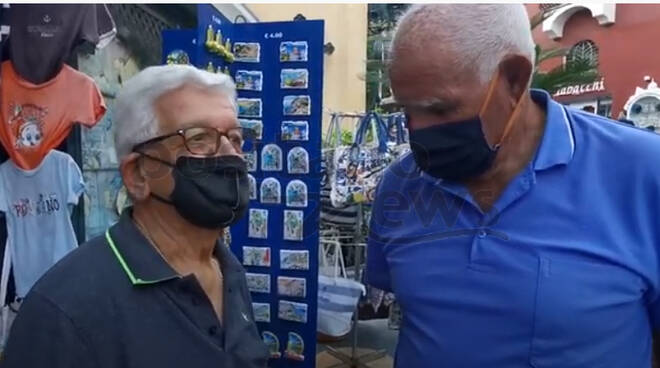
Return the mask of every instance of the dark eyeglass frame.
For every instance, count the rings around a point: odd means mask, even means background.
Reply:
[[[228,132],[223,132],[215,128],[194,126],[182,129],[179,129],[172,133],[152,138],[146,141],[134,145],[132,151],[135,152],[140,152],[140,150],[146,146],[169,138],[175,136],[179,136],[183,139],[183,144],[187,151],[192,154],[200,154],[195,152],[194,152],[188,147],[188,143],[185,134],[186,131],[190,129],[201,129],[199,128],[214,130],[218,133],[215,152],[207,154],[211,156],[218,153],[221,145],[221,138],[224,137],[231,142],[231,139],[227,136]],[[242,154],[242,147],[246,141],[252,141],[255,134],[253,130],[238,126],[234,128],[229,129],[229,131],[233,131],[240,130],[242,139],[241,148],[241,152],[237,152]]]

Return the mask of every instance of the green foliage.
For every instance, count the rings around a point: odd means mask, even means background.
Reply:
[[[599,79],[599,74],[596,66],[587,60],[576,60],[569,63],[564,63],[546,72],[541,72],[539,66],[545,61],[560,57],[563,58],[568,54],[569,49],[563,48],[554,48],[544,49],[537,43],[535,49],[536,53],[535,68],[533,73],[531,87],[545,90],[551,94],[563,87],[572,85],[589,83]],[[530,22],[532,31],[537,27],[555,11],[566,5],[562,5],[548,10],[541,10],[530,19]]]

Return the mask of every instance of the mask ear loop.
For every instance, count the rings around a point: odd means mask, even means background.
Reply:
[[[509,133],[513,125],[513,123],[519,114],[523,99],[525,93],[523,93],[517,102],[511,115],[505,126],[503,133],[498,143],[493,146],[492,150],[497,151],[500,147],[502,143]],[[499,70],[495,75],[495,77],[491,80],[484,104],[482,106],[479,113],[479,117],[483,116],[493,94],[496,86],[500,76]]]

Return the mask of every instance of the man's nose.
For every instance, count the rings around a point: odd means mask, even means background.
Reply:
[[[221,155],[238,155],[240,154],[232,144],[226,136],[221,136],[220,141],[220,145],[218,154]]]

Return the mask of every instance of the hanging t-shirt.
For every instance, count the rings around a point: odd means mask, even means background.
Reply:
[[[91,78],[65,65],[56,77],[43,84],[35,85],[22,79],[16,73],[10,60],[2,63],[0,85],[0,141],[11,158],[20,168],[29,169],[37,167],[48,152],[58,146],[68,135],[73,124],[77,122],[89,127],[95,125],[102,117],[106,110],[105,103],[97,86]]]
[[[85,41],[96,45],[100,40],[97,8],[95,4],[12,4],[10,18],[10,56],[19,75],[24,79],[36,84],[44,83],[55,76],[69,56],[74,47]]]
[[[80,169],[70,155],[53,149],[38,167],[32,170],[21,170],[9,160],[0,166],[0,210],[6,214],[8,235],[7,244],[10,248],[16,286],[16,296],[24,297],[37,280],[53,265],[78,245],[71,220],[71,215],[73,207],[84,190],[84,183]]]

